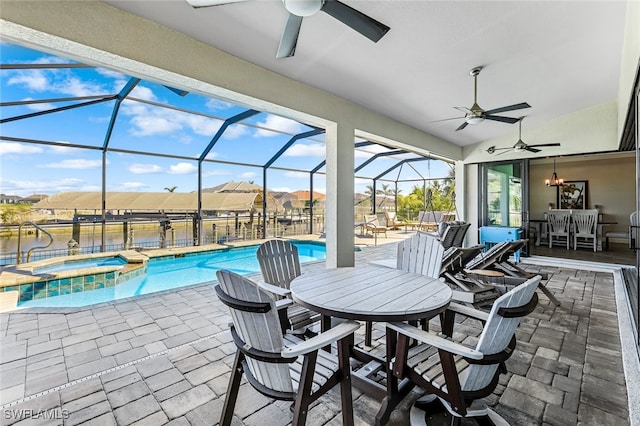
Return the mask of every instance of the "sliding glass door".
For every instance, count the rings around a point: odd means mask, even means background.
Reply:
[[[529,223],[529,208],[528,183],[529,161],[525,159],[500,162],[486,163],[480,164],[479,171],[479,177],[481,192],[479,200],[479,226],[512,227],[521,229],[521,237],[527,238]],[[528,246],[526,252],[528,253]]]

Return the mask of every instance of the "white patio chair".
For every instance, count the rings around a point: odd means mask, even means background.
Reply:
[[[397,247],[396,268],[404,271],[416,273],[435,278],[439,278],[442,272],[442,267],[444,248],[435,235],[419,231],[414,235],[400,242]],[[365,329],[365,344],[370,347],[372,339],[372,321],[367,321]],[[426,327],[426,320],[423,325]]]
[[[360,327],[356,321],[346,321],[321,334],[307,340],[302,340],[292,335],[282,333],[277,312],[275,300],[257,286],[253,281],[229,271],[221,270],[216,273],[218,280],[215,290],[220,300],[229,307],[232,319],[231,333],[237,348],[220,421],[221,426],[231,425],[243,373],[251,386],[264,395],[274,399],[294,401],[292,425],[305,425],[310,404],[340,383],[343,424],[353,426],[353,418],[350,365],[349,360],[350,349],[353,345],[353,333]],[[320,349],[333,343],[337,344],[337,356]]]
[[[593,243],[593,251],[597,252],[597,239],[598,217],[598,209],[587,209],[585,210],[575,210],[572,212],[573,232],[573,240],[574,250],[577,250],[578,244],[578,238],[583,238],[587,240],[591,239]]]
[[[264,282],[257,282],[260,287],[279,298],[290,298],[290,284],[293,279],[301,275],[301,271],[297,247],[289,241],[275,239],[264,242],[257,250],[257,256]],[[305,327],[320,320],[320,315],[291,301],[290,305],[280,308],[283,331],[289,329],[302,333],[306,331]]]
[[[559,210],[549,210],[547,214],[548,236],[549,248],[551,248],[554,242],[554,237],[556,237],[558,242],[561,242],[561,238],[565,238],[566,248],[570,249],[570,230],[571,210]]]
[[[398,380],[407,378],[413,383],[423,388],[429,395],[421,401],[429,403],[439,400],[452,417],[452,424],[459,425],[462,418],[475,417],[484,417],[493,420],[504,420],[488,408],[482,399],[491,394],[498,384],[499,374],[506,373],[505,362],[512,354],[516,344],[515,331],[522,317],[533,311],[537,303],[536,288],[541,278],[537,276],[514,288],[497,299],[489,313],[452,303],[445,313],[443,328],[444,336],[422,330],[405,323],[388,323],[388,332],[398,332],[395,356],[391,361],[391,369],[393,373],[392,383],[388,386],[389,392],[396,388]],[[477,319],[485,323],[483,330],[474,347],[469,347],[452,339],[456,313]],[[421,417],[423,422],[426,415],[413,409],[412,421]],[[416,346],[410,346],[411,338],[420,343]],[[466,333],[462,333],[467,343],[469,339]],[[494,424],[488,422],[479,424]]]

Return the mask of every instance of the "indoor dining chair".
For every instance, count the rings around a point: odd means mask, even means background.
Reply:
[[[598,217],[598,209],[587,209],[585,210],[575,210],[572,212],[573,234],[573,239],[574,251],[578,248],[579,238],[592,241],[593,252],[597,252],[597,239]]]
[[[562,242],[563,238],[568,250],[570,247],[570,234],[571,228],[570,224],[571,216],[571,210],[557,209],[552,209],[547,211],[547,222],[548,230],[547,232],[549,244],[549,248],[552,248],[552,245],[557,242]],[[554,241],[554,237],[556,237],[556,241]]]
[[[229,307],[232,320],[230,331],[236,347],[236,352],[220,420],[220,426],[227,426],[232,423],[233,413],[241,386],[242,376],[246,376],[248,384],[265,396],[279,400],[293,401],[292,410],[293,414],[292,425],[304,425],[311,404],[339,383],[342,406],[342,425],[354,426],[349,356],[354,340],[354,333],[360,326],[356,321],[344,321],[330,330],[307,340],[303,340],[294,335],[282,332],[275,301],[270,295],[260,289],[256,283],[231,271],[219,270],[216,274],[218,281],[215,290],[220,301]],[[337,356],[320,348],[332,344],[337,345]]]

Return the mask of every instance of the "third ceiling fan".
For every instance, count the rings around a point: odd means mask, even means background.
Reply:
[[[519,136],[518,140],[512,147],[498,148],[494,146],[489,147],[486,151],[490,154],[494,154],[498,151],[504,151],[499,154],[512,150],[515,152],[529,151],[530,152],[537,153],[541,151],[538,147],[547,147],[560,146],[560,143],[553,143],[528,145],[522,140],[521,133],[521,127],[524,117],[521,117],[518,119],[519,123]]]

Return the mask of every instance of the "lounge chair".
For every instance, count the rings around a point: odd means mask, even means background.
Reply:
[[[398,220],[397,217],[397,213],[393,212],[394,213],[386,212],[385,213],[386,224],[387,228],[394,230],[400,229],[400,226],[405,226],[404,222]]]
[[[264,242],[258,249],[256,254],[264,281],[257,283],[262,289],[281,299],[288,299],[289,304],[280,308],[283,331],[288,330],[294,330],[298,333],[305,333],[308,325],[320,321],[320,315],[290,300],[290,284],[293,279],[301,275],[301,271],[297,247],[289,241],[275,239]]]
[[[354,340],[354,332],[360,327],[356,321],[345,321],[326,332],[307,340],[302,340],[292,335],[282,333],[274,299],[258,287],[253,281],[229,271],[221,270],[216,273],[218,280],[215,290],[220,300],[229,307],[232,319],[231,334],[237,348],[220,420],[220,426],[227,426],[231,424],[243,374],[249,384],[262,394],[270,398],[293,401],[293,425],[304,425],[310,405],[336,385],[340,384],[342,407],[342,421],[344,425],[354,426],[349,353]],[[320,349],[335,342],[337,346],[337,356]]]
[[[376,215],[364,215],[364,225],[366,234],[367,236],[370,231],[373,235],[381,233],[384,233],[386,239],[387,235],[387,227],[380,225],[379,221]]]
[[[467,232],[470,226],[470,223],[460,222],[442,222],[439,226],[438,231],[441,243],[445,249],[452,247],[461,247]]]
[[[494,286],[485,282],[482,277],[478,277],[474,274],[465,272],[465,266],[473,259],[480,255],[484,249],[484,245],[475,245],[468,247],[452,247],[445,252],[443,262],[441,275],[451,286],[453,290],[453,300],[477,307],[481,307],[490,304],[501,295]]]
[[[392,378],[388,378],[387,388],[391,398],[398,387],[399,380],[406,379],[424,389],[428,395],[421,401],[431,405],[439,401],[450,414],[453,424],[461,424],[461,418],[485,417],[483,424],[493,424],[492,419],[498,424],[508,424],[488,407],[481,399],[492,394],[498,384],[500,373],[506,373],[505,362],[512,354],[516,344],[515,332],[522,317],[533,311],[538,302],[535,291],[541,278],[537,276],[514,288],[496,300],[490,312],[486,313],[452,303],[444,315],[443,332],[446,337],[419,329],[406,323],[387,323],[388,340],[396,348],[395,356],[391,361]],[[474,348],[453,340],[456,313],[485,322],[484,328]],[[426,414],[414,409],[411,414],[412,419],[425,421]],[[417,347],[411,344],[411,340],[418,342]],[[462,332],[461,337],[467,338],[467,334]]]
[[[539,275],[546,280],[548,276],[543,274],[528,272],[511,262],[510,257],[525,246],[528,240],[522,238],[521,240],[500,242],[491,247],[487,252],[483,253],[472,260],[465,267],[465,274],[470,275],[475,274],[476,276],[481,277],[488,283],[508,287],[518,285],[534,276]],[[561,304],[557,299],[541,281],[538,288],[547,296],[554,305],[559,306]],[[502,275],[496,276],[494,274],[482,272],[487,270],[500,273]]]

